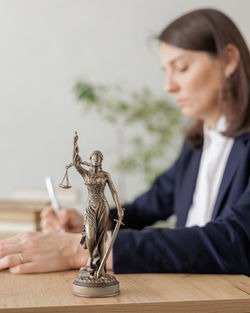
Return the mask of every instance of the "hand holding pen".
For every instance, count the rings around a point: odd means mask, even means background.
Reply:
[[[47,176],[45,180],[46,185],[49,197],[51,204],[51,210],[50,215],[51,220],[49,224],[54,224],[57,219],[59,223],[61,219],[60,216],[61,215],[60,208],[58,201],[55,194],[53,185],[52,180],[50,176]],[[57,227],[53,227],[55,228],[55,231],[64,231],[64,227],[57,223],[56,224],[58,224]]]
[[[49,206],[42,211],[41,216],[41,225],[42,231],[47,232],[60,232],[62,228],[63,229],[67,232],[75,233],[79,233],[82,231],[83,225],[83,216],[74,209],[66,209],[64,208],[60,209],[60,215],[58,216],[55,215],[54,210],[51,206]]]
[[[49,206],[42,211],[41,216],[41,227],[43,231],[48,232],[55,232],[64,231],[69,232],[80,233],[82,229],[83,219],[82,215],[78,213],[75,209],[67,209],[61,208],[56,198],[51,178],[47,176],[46,180],[46,184],[49,196],[51,202],[51,206]]]

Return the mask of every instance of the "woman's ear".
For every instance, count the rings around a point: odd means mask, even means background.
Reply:
[[[223,51],[223,52],[224,74],[226,78],[228,78],[234,73],[238,66],[240,55],[238,48],[235,45],[231,44],[227,44]]]

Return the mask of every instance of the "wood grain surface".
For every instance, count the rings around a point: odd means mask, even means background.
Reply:
[[[115,275],[120,282],[121,294],[117,296],[108,298],[85,298],[72,295],[71,290],[72,283],[77,273],[76,271],[70,271],[41,274],[17,275],[10,274],[7,270],[0,272],[0,313],[5,312],[72,312],[89,312],[93,313],[100,312],[188,312],[196,313],[205,312],[227,313],[250,312],[250,297],[249,292],[250,278],[242,275],[200,275],[178,274],[143,274]]]

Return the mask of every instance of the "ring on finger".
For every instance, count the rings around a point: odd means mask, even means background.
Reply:
[[[24,263],[24,259],[22,253],[19,253],[18,255],[20,262],[20,264],[23,264]]]

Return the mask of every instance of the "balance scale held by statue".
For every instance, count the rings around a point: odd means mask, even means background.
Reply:
[[[66,166],[66,171],[62,181],[59,186],[65,189],[71,188],[68,176],[68,170],[73,166],[81,175],[88,190],[88,197],[86,209],[84,213],[84,222],[81,239],[80,243],[84,249],[88,249],[89,257],[86,266],[82,267],[72,285],[72,291],[75,295],[87,297],[104,297],[117,295],[120,291],[119,284],[114,275],[106,273],[106,263],[112,249],[115,240],[123,219],[124,211],[120,204],[118,196],[109,173],[102,170],[103,154],[99,151],[94,151],[90,156],[90,163],[83,161],[79,154],[78,139],[77,133],[75,131],[73,153],[73,162]],[[107,239],[107,231],[109,223],[109,206],[104,194],[104,190],[107,183],[117,208],[118,217],[108,248],[105,250],[105,243]],[[87,166],[89,169],[82,167]]]

